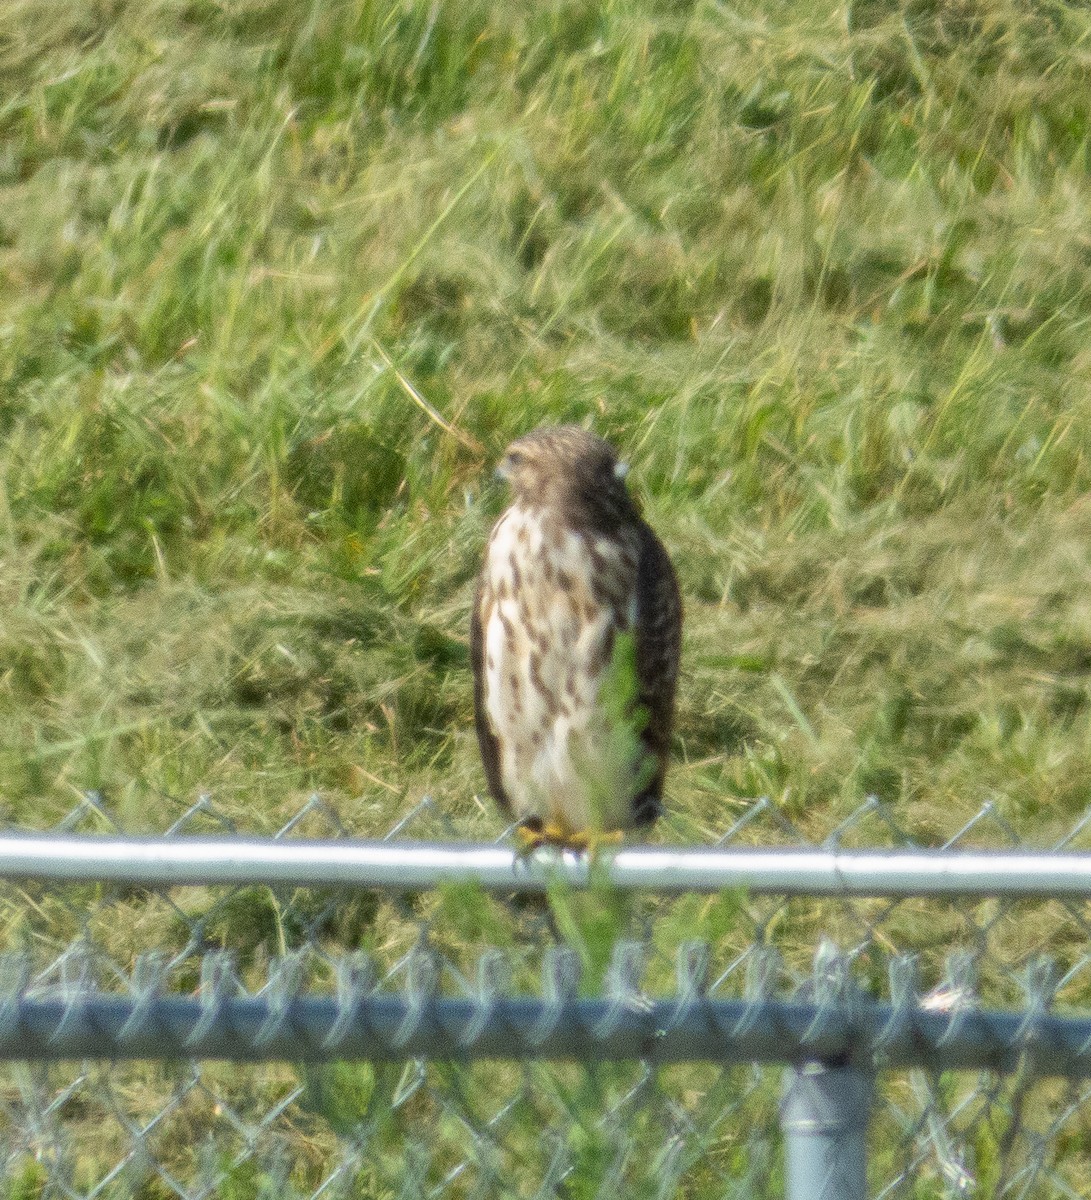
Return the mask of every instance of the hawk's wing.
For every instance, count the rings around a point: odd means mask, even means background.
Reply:
[[[669,754],[674,712],[674,704],[681,649],[682,604],[676,576],[668,553],[650,526],[641,520],[639,527],[640,546],[636,585],[637,614],[636,631],[636,654],[641,704],[647,711],[648,719],[641,736],[646,748],[656,759],[656,774],[646,788],[633,800],[635,824],[640,825],[652,822],[660,812],[662,790]]]
[[[474,680],[474,703],[476,731],[489,790],[496,802],[509,814],[512,810],[512,805],[503,787],[501,776],[501,759],[499,742],[490,725],[485,702],[485,662],[484,631],[481,612],[487,586],[483,572],[478,581],[473,601],[471,621],[471,658]]]

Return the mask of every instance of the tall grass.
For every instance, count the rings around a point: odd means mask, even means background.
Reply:
[[[1091,802],[1091,353],[1091,10],[1053,0],[911,0],[541,3],[344,0],[6,0],[0,7],[0,809],[7,820],[45,827],[95,788],[127,827],[163,829],[202,790],[244,829],[273,830],[317,789],[358,835],[378,835],[424,793],[482,837],[498,833],[472,736],[467,630],[471,583],[501,497],[489,474],[506,441],[542,422],[586,422],[629,455],[644,508],[676,558],[688,613],[675,758],[666,793],[674,837],[705,841],[724,831],[742,796],[766,795],[802,827],[823,831],[873,793],[922,837],[949,833],[987,798],[1024,836],[1045,841]],[[512,938],[511,913],[473,893],[419,902],[449,950]],[[285,938],[277,899],[255,889],[216,909],[209,933],[255,960]],[[653,931],[664,947],[701,928],[724,946],[752,937],[740,898],[681,900]],[[336,1128],[401,1085],[355,1068],[313,1077],[305,1101]],[[170,907],[127,896],[102,935],[116,958],[188,935]],[[556,909],[595,976],[625,914],[558,895]],[[402,947],[416,933],[361,904],[341,913],[342,941]],[[579,1115],[616,1084],[609,1072],[549,1085]],[[778,940],[811,944],[828,917],[815,907],[781,913]],[[741,1177],[761,1164],[728,1138],[705,1161]],[[75,909],[39,909],[59,947],[75,932]],[[534,1160],[540,1117],[528,1098],[516,1142]],[[903,905],[896,934],[908,946],[931,924]],[[1011,934],[1016,956],[1035,951],[1032,921]],[[607,1161],[588,1132],[586,1183]],[[26,1195],[44,1182],[28,1164]]]
[[[482,837],[497,832],[472,737],[466,627],[470,592],[488,527],[504,501],[489,473],[506,440],[544,421],[587,422],[630,455],[642,503],[677,559],[688,615],[678,734],[667,799],[676,835],[703,841],[724,829],[741,797],[766,794],[798,824],[822,830],[874,793],[924,836],[946,832],[988,798],[1028,838],[1063,830],[1091,799],[1091,519],[1089,61],[1091,14],[1061,3],[650,4],[440,5],[333,0],[103,0],[79,6],[8,0],[0,17],[0,800],[9,820],[45,826],[95,788],[131,827],[163,828],[201,790],[246,829],[271,830],[318,789],[360,836],[382,833],[424,792]]]
[[[81,6],[10,0],[0,14],[0,604],[0,793],[11,818],[41,825],[92,786],[152,825],[200,788],[262,828],[321,788],[362,835],[383,829],[405,799],[429,790],[450,810],[470,813],[483,784],[470,731],[466,625],[470,582],[500,497],[486,480],[506,439],[544,421],[587,421],[633,458],[636,486],[679,564],[689,617],[671,808],[699,831],[721,828],[733,796],[767,793],[798,818],[834,813],[874,792],[922,823],[953,820],[990,796],[1027,829],[1061,825],[1089,800],[1089,467],[1088,12],[1062,3],[649,4],[439,5],[338,0],[102,0]]]

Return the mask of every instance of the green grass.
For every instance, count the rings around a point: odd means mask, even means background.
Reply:
[[[1023,829],[1061,826],[1088,802],[1091,609],[1085,601],[1089,529],[1088,184],[1087,14],[1070,6],[866,4],[823,10],[808,4],[539,6],[523,16],[494,5],[213,2],[68,6],[13,0],[0,17],[0,279],[1,554],[0,700],[3,801],[13,819],[43,824],[91,787],[152,826],[201,789],[260,829],[321,788],[359,834],[381,832],[407,798],[429,791],[452,812],[470,812],[483,783],[470,730],[466,629],[470,587],[488,526],[502,502],[488,472],[507,439],[543,421],[586,420],[632,457],[637,489],[679,564],[689,619],[670,807],[711,832],[735,795],[769,794],[795,817],[824,823],[874,792],[919,824],[957,821],[990,797]]]
[[[504,5],[265,0],[9,0],[0,7],[0,805],[7,820],[46,827],[96,788],[125,827],[163,829],[202,791],[243,829],[272,832],[318,790],[358,836],[380,835],[424,793],[478,837],[498,834],[472,734],[467,628],[471,588],[489,526],[504,502],[490,471],[508,440],[543,422],[584,421],[632,459],[634,487],[677,563],[688,614],[676,749],[667,795],[676,830],[698,842],[724,831],[745,797],[763,795],[818,836],[874,793],[920,836],[942,838],[990,799],[1024,837],[1047,842],[1091,803],[1091,236],[1091,11],[1057,2],[651,3]],[[248,902],[254,938],[279,916],[261,897]],[[133,923],[147,938],[170,927],[166,915]]]

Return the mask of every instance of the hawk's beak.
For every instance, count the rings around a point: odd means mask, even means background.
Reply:
[[[506,482],[510,479],[510,460],[505,456],[496,467],[493,474],[495,479]]]
[[[615,464],[613,472],[615,477],[619,482],[623,482],[626,478],[630,470],[629,463],[620,461]]]

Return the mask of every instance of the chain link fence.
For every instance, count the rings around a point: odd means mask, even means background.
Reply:
[[[272,839],[249,841],[204,797],[157,838],[126,841],[101,797],[89,796],[46,837],[0,836],[0,1195],[86,1197],[586,1197],[858,1196],[857,1174],[872,1197],[1091,1195],[1091,961],[1085,896],[1091,896],[1090,813],[1054,844],[1029,849],[991,806],[926,853],[883,805],[870,800],[815,845],[766,801],[742,804],[712,853],[671,850],[689,831],[662,828],[662,851],[625,851],[601,869],[574,858],[525,863],[503,839],[489,848],[425,799],[380,844],[351,842],[332,808],[316,796]]]

